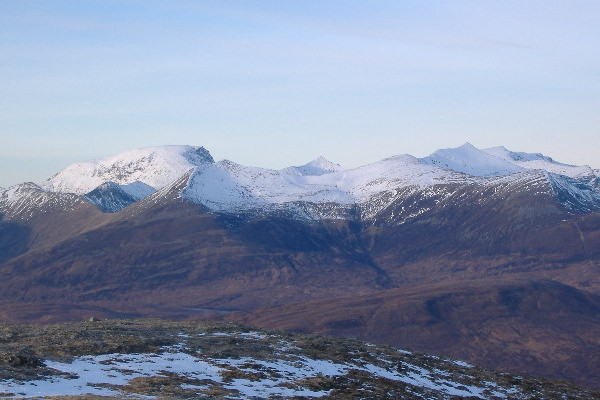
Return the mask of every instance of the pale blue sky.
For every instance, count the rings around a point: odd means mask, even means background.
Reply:
[[[42,181],[72,162],[104,157],[133,148],[166,144],[204,145],[216,159],[229,159],[243,164],[274,168],[303,164],[320,155],[345,166],[357,166],[402,153],[424,156],[439,148],[454,147],[468,141],[478,147],[502,145],[517,151],[541,152],[560,161],[600,168],[600,1],[428,1],[236,1],[64,0],[58,1],[0,0],[0,187],[28,180]]]

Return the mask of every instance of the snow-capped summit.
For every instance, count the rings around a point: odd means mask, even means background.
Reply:
[[[512,163],[520,167],[527,169],[540,169],[549,172],[574,178],[587,177],[592,177],[596,175],[592,169],[588,166],[579,166],[564,164],[556,161],[551,158],[539,153],[514,152],[509,150],[502,146],[483,149],[482,151]]]
[[[3,202],[7,203],[15,201],[27,196],[33,191],[41,191],[42,189],[36,184],[32,182],[25,182],[20,184],[14,185],[8,188],[1,191],[0,199],[0,203]]]
[[[456,148],[440,149],[428,156],[420,159],[424,163],[449,169],[471,175],[484,177],[501,176],[521,172],[525,169],[494,155],[478,149],[469,143]]]
[[[167,186],[189,170],[204,164],[214,163],[214,159],[204,147],[182,146],[161,146],[157,147],[148,147],[124,152],[114,156],[88,162],[81,162],[70,165],[40,185],[45,189],[49,191],[85,194],[90,192],[105,182],[113,182],[119,185],[128,185],[140,182],[157,190]]]
[[[282,170],[282,172],[306,176],[318,176],[334,172],[337,172],[345,170],[345,168],[338,164],[332,163],[322,156],[308,163],[301,166],[296,166],[288,167]]]

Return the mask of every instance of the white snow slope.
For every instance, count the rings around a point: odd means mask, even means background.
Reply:
[[[521,172],[525,169],[512,162],[480,150],[468,143],[455,149],[444,149],[438,150],[430,155],[421,159],[422,162],[434,165],[475,176],[501,176]]]
[[[333,172],[342,171],[346,169],[340,165],[331,162],[326,159],[322,156],[304,165],[300,166],[296,166],[288,167],[282,170],[282,172],[287,173],[302,175],[310,175],[317,176]]]
[[[537,171],[549,185],[557,181],[553,176],[561,172],[578,179],[590,178],[583,172],[590,167],[578,167],[557,163],[546,157],[535,158],[536,162],[506,159],[475,148],[468,143],[458,148],[440,150],[427,157],[419,159],[409,155],[402,155],[388,158],[375,163],[353,169],[329,168],[332,163],[321,158],[302,167],[291,167],[279,171],[254,167],[246,167],[227,160],[198,167],[191,176],[181,197],[206,206],[214,211],[227,212],[292,208],[300,202],[304,204],[337,204],[343,206],[359,205],[371,208],[370,216],[394,199],[399,189],[414,188],[423,189],[438,184],[460,183],[485,185],[498,183],[498,178],[520,180],[532,178],[530,172]],[[594,203],[590,196],[599,198],[596,203],[600,204],[600,189],[591,186],[583,189],[585,195],[574,195]],[[562,185],[561,189],[578,193],[582,191],[581,184],[589,186],[589,182],[572,180]],[[312,169],[307,167],[315,164],[329,167]]]
[[[182,146],[161,146],[137,149],[121,153],[115,156],[93,161],[76,163],[67,167],[39,186],[49,191],[83,194],[88,193],[103,183],[112,182],[119,184],[127,192],[137,197],[144,194],[140,189],[145,190],[147,185],[157,190],[168,185],[192,168],[208,163],[215,162],[207,151],[202,147]],[[144,185],[135,184],[141,181]]]
[[[232,212],[252,210],[269,210],[287,207],[300,216],[301,212],[292,209],[299,203],[319,204],[323,205],[334,204],[347,207],[369,201],[374,197],[382,193],[394,192],[398,187],[423,187],[439,183],[446,183],[455,181],[468,182],[474,178],[448,170],[425,164],[411,156],[397,156],[354,169],[338,171],[316,175],[302,175],[286,170],[279,171],[253,167],[247,167],[228,161],[198,167],[191,176],[181,197],[197,203],[202,204],[213,210],[223,212]],[[302,215],[309,218],[319,218],[311,215]]]
[[[557,174],[567,176],[573,178],[587,177],[595,175],[594,170],[588,166],[577,166],[560,163],[555,161],[551,158],[538,153],[513,152],[501,146],[481,150],[482,151],[499,158],[522,168],[531,169],[538,169]]]

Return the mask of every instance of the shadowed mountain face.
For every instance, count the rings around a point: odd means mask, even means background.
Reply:
[[[29,239],[29,229],[24,226],[10,222],[4,222],[2,213],[0,215],[0,263],[15,257],[26,252]]]
[[[597,178],[587,175],[588,169],[559,164],[538,155],[521,155],[516,169],[468,146],[457,153],[476,159],[485,174],[471,175],[436,167],[462,165],[452,152],[442,152],[425,162],[404,155],[350,171],[320,159],[309,168],[297,167],[276,171],[245,167],[229,162],[215,163],[203,148],[179,147],[136,152],[137,159],[120,156],[83,167],[95,175],[87,180],[77,176],[78,168],[70,167],[47,183],[53,188],[74,188],[81,193],[52,191],[33,184],[23,184],[0,193],[0,320],[12,322],[54,322],[80,319],[93,314],[103,317],[146,317],[230,319],[268,327],[330,333],[454,356],[485,366],[572,380],[593,387],[600,387],[592,367],[600,362],[600,300],[600,214],[597,210]],[[532,163],[545,162],[568,176],[527,168]],[[98,164],[118,183],[98,183]],[[152,176],[157,187],[144,183],[145,168],[152,167]],[[169,170],[173,153],[178,151],[174,170]]]

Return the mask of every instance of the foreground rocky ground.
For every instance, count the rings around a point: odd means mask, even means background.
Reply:
[[[103,399],[107,398],[206,399],[449,399],[469,398],[494,399],[600,399],[600,393],[578,388],[572,384],[486,370],[458,361],[345,339],[259,330],[238,325],[195,322],[169,322],[161,320],[114,320],[50,325],[0,325],[0,399]]]

